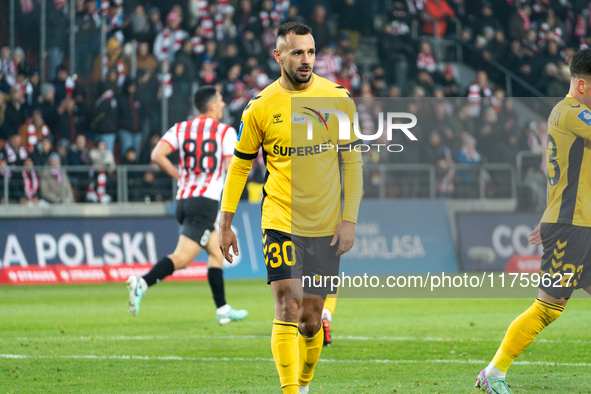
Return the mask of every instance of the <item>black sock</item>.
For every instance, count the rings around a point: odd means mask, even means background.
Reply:
[[[167,257],[163,257],[160,261],[156,263],[150,271],[145,275],[143,277],[149,287],[159,282],[166,277],[172,274],[175,270],[174,265],[171,259]]]
[[[223,270],[219,268],[208,268],[208,279],[212,292],[215,303],[217,308],[219,308],[226,305],[224,286],[223,275]]]

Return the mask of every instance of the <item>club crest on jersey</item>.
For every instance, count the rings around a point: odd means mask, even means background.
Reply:
[[[584,110],[578,114],[578,118],[584,122],[587,126],[591,126],[591,112],[588,110]]]
[[[240,141],[242,132],[243,130],[243,125],[244,127],[243,121],[241,121],[239,127],[239,131],[237,137],[237,141]]]
[[[319,112],[314,110],[314,109],[307,107],[303,107],[308,110],[313,113],[312,114],[308,112],[304,112],[304,114],[309,116],[317,121],[321,127],[324,126],[328,131],[328,127],[327,123],[329,119],[329,113],[325,113],[324,116]]]
[[[308,120],[308,118],[302,115],[300,115],[296,112],[294,113],[292,113],[291,122],[295,124],[306,124]]]
[[[281,123],[284,121],[281,118],[281,113],[277,113],[279,114],[274,114],[273,117],[274,119],[273,124]]]

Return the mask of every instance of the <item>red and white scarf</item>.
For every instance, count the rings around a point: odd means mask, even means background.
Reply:
[[[191,42],[193,50],[194,53],[198,55],[202,54],[205,50],[205,46],[204,46],[202,38],[196,35],[191,38]]]
[[[116,67],[118,75],[117,84],[118,86],[122,86],[124,84],[126,76],[125,73],[125,67],[123,59],[119,58],[113,66],[108,58],[106,54],[103,58],[103,78],[105,78],[110,67]],[[67,81],[66,82],[66,90],[68,88]],[[72,94],[73,92],[73,86],[72,88]]]
[[[213,18],[209,12],[204,13],[201,21],[201,25],[203,28],[204,33],[204,37],[209,40],[213,39],[217,36],[218,41],[223,39],[223,16],[220,12],[216,12]]]
[[[58,184],[61,185],[63,181],[63,176],[62,171],[60,167],[56,168],[53,168],[50,172],[52,176],[56,177]]]
[[[27,197],[29,199],[33,198],[37,193],[39,188],[39,182],[38,177],[36,171],[33,169],[29,172],[23,169],[21,173],[23,178],[24,184],[24,190]]]
[[[96,192],[100,202],[103,199],[106,194],[106,190],[107,178],[105,170],[101,170],[98,175],[97,180],[97,185]]]
[[[163,96],[169,98],[172,94],[172,88],[171,73],[167,73],[163,74],[160,74],[159,79],[158,77],[160,89],[161,93],[162,91]]]
[[[180,48],[183,40],[186,36],[186,32],[180,28],[175,31],[171,31],[169,28],[165,28],[162,33],[163,34],[161,52],[161,57],[169,57],[177,52]],[[172,51],[172,53],[168,52]]]
[[[27,120],[27,133],[28,135],[27,142],[29,149],[29,151],[33,151],[38,141],[37,132],[37,128],[32,120]],[[49,129],[44,123],[41,127],[43,137],[49,136]]]
[[[67,77],[65,82],[66,94],[69,95],[73,95],[74,90],[75,88],[75,84],[74,80],[70,77]]]
[[[436,69],[436,65],[433,53],[429,51],[422,51],[418,54],[417,61],[417,68],[420,70],[425,70],[430,73],[433,73]]]

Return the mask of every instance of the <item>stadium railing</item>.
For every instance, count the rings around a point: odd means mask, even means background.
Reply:
[[[419,198],[434,199],[439,197],[482,199],[517,198],[517,179],[515,166],[508,164],[498,164],[490,163],[481,165],[455,164],[448,168],[452,173],[443,172],[434,165],[414,163],[402,163],[398,164],[364,164],[364,198],[374,198],[383,200],[393,198]],[[174,201],[177,189],[176,182],[163,173],[159,168],[148,165],[120,165],[112,167],[82,166],[64,166],[60,168],[63,180],[68,178],[72,187],[75,202],[97,202],[87,200],[87,195],[94,193],[109,196],[104,202],[120,203],[135,202]],[[24,182],[20,176],[2,176],[2,196],[4,205],[19,204],[19,198],[24,195]],[[66,201],[67,191],[67,182],[61,182],[61,201]],[[31,168],[15,167],[4,169],[14,174],[20,174],[22,170]],[[41,171],[47,171],[49,167],[33,167],[40,178]],[[98,174],[104,170],[103,185],[99,185]],[[452,183],[450,189],[443,186]],[[99,191],[99,187],[105,188]]]

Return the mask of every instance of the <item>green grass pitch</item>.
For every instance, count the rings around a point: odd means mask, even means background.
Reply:
[[[270,349],[270,337],[273,308],[270,287],[260,280],[226,282],[227,299],[235,307],[249,309],[247,320],[221,327],[216,324],[213,303],[207,283],[162,283],[149,290],[143,301],[140,315],[132,318],[126,311],[127,291],[124,284],[0,287],[0,393],[281,393]],[[532,303],[535,289],[530,299],[339,299],[333,322],[334,346],[324,349],[309,393],[477,393],[473,386],[477,374],[493,356],[509,323]],[[572,299],[560,319],[544,330],[511,368],[508,380],[515,393],[591,393],[591,341],[590,335],[591,312],[589,299]]]

